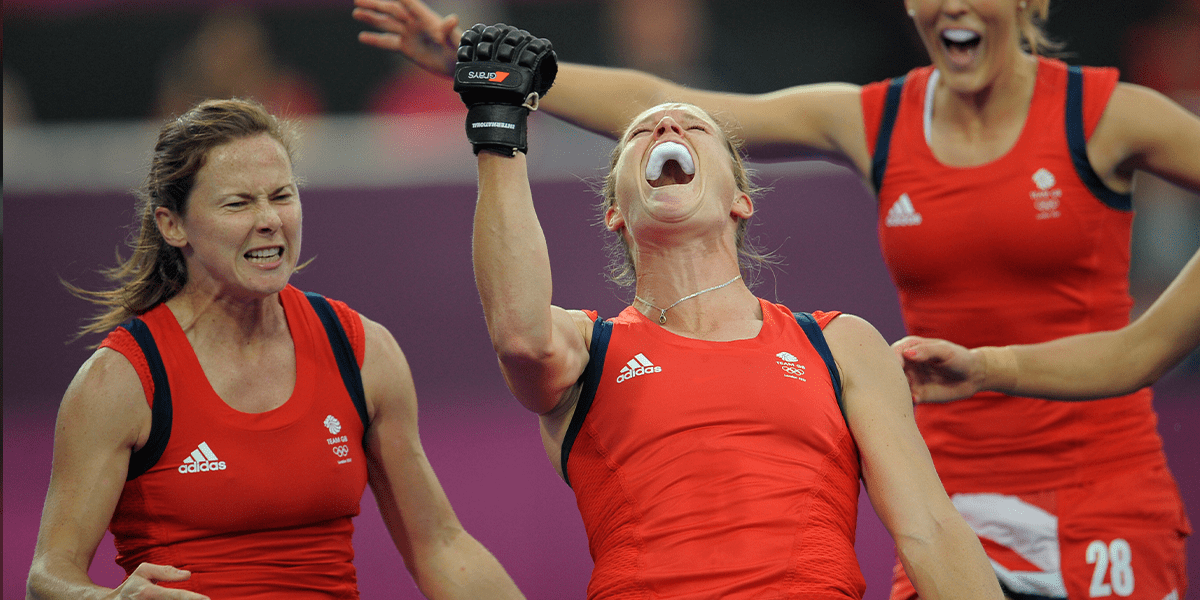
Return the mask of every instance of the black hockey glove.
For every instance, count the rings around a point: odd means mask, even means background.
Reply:
[[[527,152],[526,120],[530,110],[536,110],[540,99],[552,85],[557,72],[557,59],[550,42],[543,38],[536,38],[526,31],[502,24],[491,26],[478,24],[463,33],[457,54],[454,87],[467,107],[466,132],[476,154],[485,148],[512,157],[518,151]]]

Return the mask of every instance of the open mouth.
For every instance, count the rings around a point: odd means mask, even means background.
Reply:
[[[979,33],[965,29],[947,29],[942,32],[941,39],[948,55],[955,61],[969,61],[973,56],[982,39]]]
[[[650,186],[655,188],[671,185],[677,185],[690,183],[694,177],[695,171],[694,161],[686,147],[676,142],[665,142],[655,147],[651,152],[646,168],[645,177]]]
[[[259,249],[245,253],[244,257],[251,262],[266,263],[280,259],[282,255],[282,247],[275,247],[273,248]]]

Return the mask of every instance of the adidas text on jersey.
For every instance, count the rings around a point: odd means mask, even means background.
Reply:
[[[196,450],[192,451],[189,457],[185,458],[183,463],[178,468],[179,473],[192,473],[224,470],[228,467],[224,461],[220,461],[211,449],[206,442],[201,442]]]
[[[617,383],[621,383],[634,377],[646,374],[662,372],[662,368],[655,365],[640,352],[634,358],[629,360],[622,368],[617,378]]]

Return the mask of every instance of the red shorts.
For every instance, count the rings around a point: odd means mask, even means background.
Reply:
[[[1073,599],[1102,598],[1145,600],[1176,600],[1184,598],[1187,589],[1185,538],[1192,532],[1175,481],[1165,468],[1122,474],[1096,482],[1049,491],[1014,495],[992,494],[954,494],[950,498],[979,537],[1006,592],[1017,598]],[[919,597],[898,562],[894,571],[890,600],[914,600]]]

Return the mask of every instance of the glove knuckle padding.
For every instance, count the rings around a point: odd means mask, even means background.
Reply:
[[[476,153],[484,147],[512,155],[516,150],[526,151],[526,118],[531,106],[527,103],[535,92],[539,99],[550,89],[557,72],[557,62],[551,42],[543,38],[536,38],[527,31],[503,24],[488,26],[477,24],[463,33],[457,55],[454,88],[468,108],[467,133]]]

